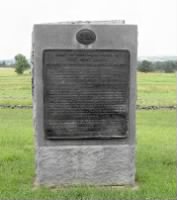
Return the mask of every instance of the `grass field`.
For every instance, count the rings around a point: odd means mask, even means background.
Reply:
[[[18,75],[15,73],[13,68],[7,68],[9,69],[4,68],[0,68],[0,105],[30,105],[32,104],[31,91],[31,75],[28,73],[27,73],[23,75]]]
[[[175,78],[176,78],[174,73],[170,74],[160,73],[138,73],[137,80],[138,83],[137,86],[138,91],[137,92],[138,97],[137,98],[137,104],[143,106],[149,106],[153,105],[158,106],[172,106],[176,105],[176,89]],[[29,72],[24,75],[17,75],[14,71],[14,69],[8,68],[10,69],[0,68],[0,105],[32,105],[31,90],[31,76]]]
[[[158,106],[167,106],[176,105],[176,78],[175,73],[170,74],[164,73],[138,73],[137,86],[138,86],[137,97],[138,95],[137,101],[138,99],[137,103],[138,105],[147,106],[153,105]]]
[[[134,190],[129,188],[123,189],[100,187],[101,188],[81,186],[83,187],[58,188],[60,189],[35,188],[33,185],[35,175],[34,172],[34,149],[31,110],[9,109],[0,109],[0,146],[1,150],[0,159],[0,199],[45,199],[49,198],[54,199],[58,198],[63,199],[140,199],[138,200],[147,198],[152,199],[160,199],[175,198],[176,186],[176,182],[175,147],[175,112],[166,110],[160,111],[137,111],[137,173],[136,177],[138,186],[138,189]]]
[[[137,149],[136,164],[137,170],[136,177],[137,187],[133,188],[127,187],[123,188],[103,187],[93,187],[83,186],[63,188],[50,188],[42,187],[38,188],[34,186],[35,172],[34,143],[32,125],[32,113],[31,109],[0,109],[0,195],[0,199],[75,199],[79,200],[110,199],[135,199],[139,200],[150,199],[176,199],[176,110],[137,111]],[[145,105],[175,105],[175,74],[164,74],[150,73],[148,74],[138,73],[138,104]],[[0,105],[31,105],[31,96],[30,75],[26,73],[25,75],[19,76],[14,73],[12,69],[0,69]]]

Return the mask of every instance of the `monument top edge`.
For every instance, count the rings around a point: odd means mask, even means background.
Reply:
[[[79,24],[87,25],[91,24],[92,25],[123,25],[125,24],[125,20],[109,20],[107,21],[66,21],[60,22],[50,23],[46,23],[34,24],[37,25],[81,25]]]

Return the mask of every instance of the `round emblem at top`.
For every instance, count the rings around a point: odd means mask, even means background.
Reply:
[[[83,29],[79,31],[76,36],[77,41],[82,44],[87,45],[91,44],[91,43],[95,42],[96,38],[96,34],[91,30],[87,29]]]

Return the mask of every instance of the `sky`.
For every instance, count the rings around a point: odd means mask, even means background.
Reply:
[[[104,20],[115,20],[124,19],[127,24],[138,24],[138,56],[177,56],[177,0],[84,0],[17,0],[0,0],[0,59],[12,59],[16,54],[20,53],[24,54],[27,58],[30,58],[31,46],[31,35],[33,27],[33,24],[65,21]]]

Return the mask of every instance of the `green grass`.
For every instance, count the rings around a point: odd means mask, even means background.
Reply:
[[[31,76],[29,73],[29,71],[27,72],[23,75],[17,75],[14,70],[13,68],[0,68],[0,105],[30,105],[32,104],[31,89]]]
[[[175,156],[176,148],[176,127],[175,129],[176,120],[175,111],[164,110],[152,111],[137,111],[137,172],[136,176],[138,188],[137,189],[125,188],[120,189],[108,187],[89,187],[85,186],[64,188],[44,188],[46,187],[37,188],[33,186],[35,175],[34,146],[32,126],[32,115],[31,110],[9,109],[0,109],[0,190],[0,199],[91,199],[144,199],[175,199],[176,195],[176,154]]]
[[[138,94],[137,100],[137,104],[143,106],[149,106],[153,105],[158,106],[172,106],[176,105],[176,98],[175,96],[176,92],[175,73],[170,74],[162,73],[138,73],[137,77],[138,89],[137,96]],[[31,90],[31,76],[28,71],[23,75],[17,75],[13,69],[0,68],[0,105],[32,105]]]
[[[153,105],[158,106],[172,106],[176,105],[176,78],[175,73],[138,73],[138,77],[137,81],[138,89],[137,94],[138,98],[137,99],[137,103],[138,105],[147,106]]]
[[[92,187],[84,186],[61,188],[50,188],[42,187],[38,188],[34,186],[35,172],[34,143],[32,125],[32,111],[23,109],[0,109],[0,195],[0,199],[89,199],[143,199],[175,199],[176,195],[176,128],[176,119],[175,110],[137,111],[137,150],[136,163],[137,173],[136,175],[137,189],[128,187],[123,188],[101,187]],[[138,87],[138,95],[137,104],[143,106],[148,106],[152,105],[159,106],[171,106],[176,104],[176,100],[175,74],[155,73],[138,73],[137,79]],[[31,92],[31,76],[28,71],[23,75],[17,75],[13,69],[8,69],[0,68],[0,105],[32,105]]]

